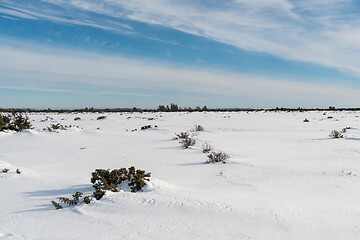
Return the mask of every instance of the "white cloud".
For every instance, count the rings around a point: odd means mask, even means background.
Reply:
[[[97,94],[114,94],[144,96],[150,96],[154,94],[147,94],[146,90],[154,90],[158,91],[165,90],[188,92],[194,96],[198,93],[240,97],[253,97],[261,99],[283,99],[297,101],[312,101],[315,106],[318,101],[336,103],[347,106],[357,104],[360,100],[360,90],[334,86],[325,86],[317,84],[289,81],[282,79],[273,79],[263,76],[254,75],[236,74],[205,69],[190,69],[179,66],[169,66],[163,63],[154,63],[145,59],[141,61],[126,58],[95,54],[70,52],[63,50],[44,49],[43,52],[26,50],[19,48],[0,47],[0,80],[11,79],[16,79],[16,85],[4,87],[24,88],[37,91],[50,89],[52,91],[69,91],[56,87],[41,88],[44,82],[48,86],[59,86],[59,83],[66,83],[99,86],[95,89],[113,89],[109,91],[101,91]],[[118,92],[117,89],[134,89],[131,93]],[[83,88],[84,93],[88,92]],[[27,87],[30,83],[31,87]]]

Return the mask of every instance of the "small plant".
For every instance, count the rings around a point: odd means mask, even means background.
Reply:
[[[81,119],[80,117],[76,117],[75,119],[74,117],[74,121],[82,120]]]
[[[16,173],[19,174],[21,174],[21,171],[18,169],[16,169]]]
[[[212,151],[213,149],[213,148],[210,144],[206,143],[202,145],[202,152],[204,153],[208,153]]]
[[[70,206],[75,205],[77,205],[79,202],[80,201],[79,198],[82,197],[83,193],[81,192],[76,192],[76,193],[72,195],[73,199],[71,199],[64,197],[58,197],[59,201],[64,203]]]
[[[88,196],[85,196],[84,199],[85,204],[89,204],[92,200],[93,199]]]
[[[196,142],[195,141],[195,140],[190,138],[186,138],[184,139],[179,143],[183,146],[181,147],[183,147],[187,149],[188,148],[191,146],[194,146]]]
[[[51,202],[54,206],[57,209],[61,209],[63,208],[60,203],[63,203],[69,205],[69,206],[76,205],[81,202],[80,198],[84,195],[83,194],[82,192],[76,192],[76,193],[72,195],[72,199],[65,197],[58,197],[59,203],[54,201],[51,201]],[[83,198],[83,202],[87,204],[89,204],[92,200],[93,199],[88,196],[86,196]]]
[[[344,128],[343,128],[341,132],[344,133],[348,132],[346,131],[352,128],[350,127],[346,127]]]
[[[181,132],[175,135],[180,139],[185,139],[189,138],[189,133],[187,132]]]
[[[217,152],[219,153],[213,152],[212,153],[208,155],[208,159],[206,163],[215,163],[219,162],[226,163],[227,161],[230,157],[230,156],[223,152]]]
[[[10,172],[9,171],[9,169],[5,168],[1,171],[4,173]]]
[[[311,122],[307,119],[304,119],[303,122]]]
[[[329,134],[330,138],[343,138],[343,133],[339,131],[335,130],[334,130]]]
[[[147,125],[142,127],[141,126],[141,130],[144,130],[152,128],[152,126],[151,125]]]
[[[205,128],[203,126],[199,125],[195,125],[194,131],[196,132],[200,132],[205,130]]]
[[[96,200],[100,200],[105,194],[105,191],[99,189],[93,192],[93,196],[94,196]]]
[[[96,119],[98,120],[102,120],[106,118],[106,116],[100,116]]]
[[[63,207],[58,203],[54,201],[51,201],[51,202],[56,209],[62,209]]]

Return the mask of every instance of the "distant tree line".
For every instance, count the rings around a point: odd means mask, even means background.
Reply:
[[[250,108],[209,108],[206,106],[201,107],[197,105],[195,108],[189,107],[178,107],[177,104],[172,103],[169,105],[159,105],[157,109],[143,109],[135,107],[131,108],[100,108],[86,107],[82,109],[43,109],[17,108],[0,108],[0,112],[26,112],[61,113],[93,113],[116,112],[207,112],[205,111],[212,112],[253,112],[257,111],[276,112],[295,112],[318,111],[360,111],[360,108],[335,108],[333,105],[328,108],[300,108],[302,107],[294,108],[279,108],[279,107],[268,109],[258,108],[260,109]]]

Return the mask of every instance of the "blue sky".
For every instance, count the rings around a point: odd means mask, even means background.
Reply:
[[[221,1],[129,0],[0,0],[0,107],[66,108],[91,107],[134,107],[152,108],[162,104],[176,103],[181,106],[236,107],[254,107],[259,108],[278,107],[360,107],[360,26],[360,2],[353,0],[225,0]]]

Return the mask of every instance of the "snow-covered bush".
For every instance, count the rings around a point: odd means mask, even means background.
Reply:
[[[106,116],[100,116],[96,119],[98,120],[102,120],[106,118]]]
[[[74,117],[74,121],[82,120],[81,119],[80,117],[76,117],[75,119]]]
[[[219,162],[226,163],[227,161],[230,157],[230,156],[223,152],[212,152],[212,153],[208,155],[208,159],[206,163],[215,163]]]
[[[194,139],[188,138],[183,139],[180,143],[181,145],[181,146],[187,149],[188,148],[191,146],[194,146],[196,142]]]

